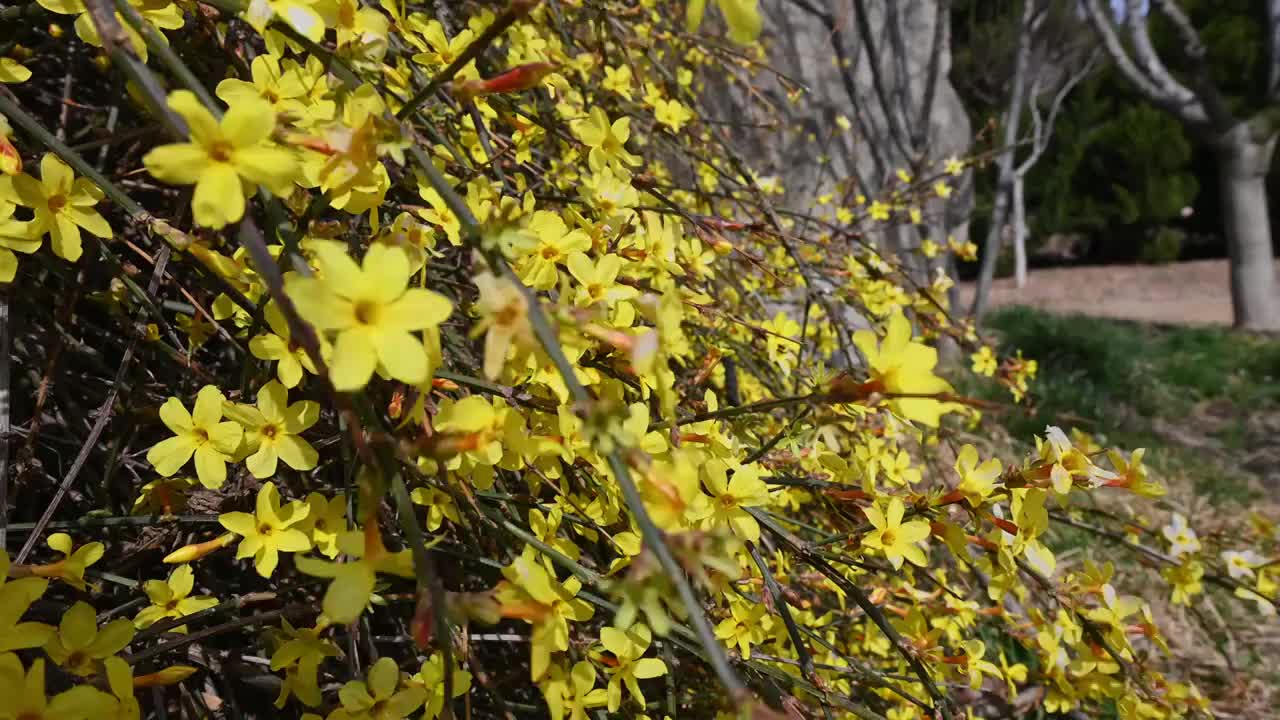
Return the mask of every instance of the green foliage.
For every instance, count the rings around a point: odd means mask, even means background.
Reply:
[[[1177,261],[1181,255],[1186,239],[1186,233],[1179,229],[1165,226],[1158,228],[1148,237],[1139,252],[1139,260],[1145,263],[1156,264],[1165,264]]]
[[[1200,188],[1197,178],[1189,171],[1193,148],[1186,132],[1174,118],[1154,107],[1136,102],[1119,84],[1120,79],[1110,70],[1086,80],[1067,101],[1046,156],[1031,173],[1028,182],[1029,203],[1033,209],[1033,236],[1042,237],[1061,232],[1104,233],[1115,227],[1138,229],[1162,225],[1178,217],[1182,208],[1193,203]],[[1128,232],[1110,242],[1137,242],[1143,233]],[[1135,247],[1111,254],[1137,254]]]
[[[1145,441],[1155,418],[1171,419],[1186,415],[1195,403],[1211,400],[1225,400],[1244,413],[1280,403],[1280,340],[1264,336],[1243,335],[1219,327],[1161,327],[1126,321],[1051,314],[1019,306],[996,311],[986,320],[987,326],[999,333],[1003,347],[1017,347],[1040,362],[1040,378],[1033,388],[1033,412],[1009,418],[1010,430],[1041,428],[1050,417],[1077,416],[1082,426],[1113,436],[1117,433],[1135,435],[1138,443]]]

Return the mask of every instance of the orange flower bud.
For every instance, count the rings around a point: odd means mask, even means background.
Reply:
[[[19,153],[8,137],[0,134],[0,173],[7,175],[19,175],[22,171],[22,161]]]
[[[545,62],[536,62],[518,66],[491,78],[470,80],[454,84],[452,90],[455,97],[465,102],[479,96],[492,94],[518,92],[536,87],[544,77],[556,69],[556,65]]]

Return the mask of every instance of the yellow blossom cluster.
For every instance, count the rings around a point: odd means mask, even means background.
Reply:
[[[212,650],[273,674],[271,699],[249,690],[226,705],[328,720],[501,716],[515,706],[552,719],[729,717],[956,718],[1033,699],[1036,711],[1158,719],[1204,714],[1211,704],[1170,655],[1149,603],[1124,593],[1127,568],[1066,557],[1058,534],[1094,496],[1159,497],[1141,450],[1125,453],[1049,426],[1025,457],[1000,459],[962,439],[981,432],[984,402],[958,392],[968,368],[940,362],[939,340],[963,345],[973,372],[1023,400],[1038,370],[1034,360],[998,353],[947,306],[948,276],[919,276],[915,260],[974,257],[973,244],[939,236],[895,255],[861,239],[897,223],[920,224],[924,204],[948,199],[966,161],[940,157],[899,171],[883,197],[804,198],[809,214],[777,212],[782,181],[757,175],[703,107],[713,79],[734,83],[768,62],[758,0],[458,3],[336,0],[120,1],[114,14],[95,1],[39,0],[88,44],[131,91],[121,114],[144,146],[117,159],[131,167],[106,174],[47,129],[37,77],[12,58],[0,63],[0,112],[0,281],[20,288],[53,263],[22,261],[45,243],[59,260],[88,265],[81,229],[115,274],[93,293],[140,357],[110,452],[113,483],[54,502],[87,510],[67,527],[98,539],[77,547],[63,532],[0,562],[0,718],[137,718],[160,702],[191,710],[230,690],[215,666],[164,665]],[[1259,516],[1240,543],[1201,542],[1184,515],[1137,538],[1096,528],[1159,564],[1176,603],[1193,604],[1213,586],[1271,615],[1280,599],[1276,527]],[[119,517],[107,510],[117,487],[136,479]],[[136,694],[182,682],[208,673],[208,685]],[[155,276],[144,289],[120,257]],[[54,511],[28,530],[42,538]]]

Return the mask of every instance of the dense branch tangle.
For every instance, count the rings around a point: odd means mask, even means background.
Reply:
[[[919,166],[876,207],[778,209],[754,169],[697,101],[705,78],[729,72],[740,83],[764,63],[751,2],[720,2],[701,33],[726,25],[743,50],[714,53],[663,4],[459,6],[446,30],[429,8],[220,3],[184,19],[182,10],[90,0],[88,22],[139,100],[116,111],[126,128],[162,127],[170,136],[133,148],[108,140],[110,164],[97,170],[52,128],[58,115],[39,75],[0,94],[0,109],[18,130],[5,143],[32,173],[0,186],[22,225],[3,224],[3,246],[20,251],[12,300],[56,337],[77,337],[125,315],[38,312],[41,288],[74,278],[79,252],[66,223],[112,237],[96,247],[107,262],[83,279],[100,301],[156,323],[156,331],[126,329],[123,362],[57,369],[30,337],[15,338],[21,360],[55,372],[57,423],[27,421],[33,448],[78,447],[76,464],[46,490],[25,477],[11,488],[47,513],[9,526],[26,535],[0,599],[14,619],[40,594],[63,620],[57,646],[47,625],[0,629],[21,654],[0,656],[0,677],[35,676],[45,659],[91,679],[68,694],[103,716],[134,703],[127,672],[141,685],[168,685],[205,671],[214,691],[165,690],[149,700],[195,715],[213,691],[229,715],[262,716],[273,699],[252,688],[269,678],[289,712],[308,710],[339,720],[388,712],[496,716],[519,708],[579,719],[588,711],[695,717],[806,706],[829,717],[952,717],[961,712],[954,686],[1038,684],[1066,709],[1124,702],[1170,716],[1195,711],[1194,694],[1177,678],[1153,695],[1145,678],[1069,671],[1058,656],[1098,658],[1072,618],[1025,612],[982,590],[988,580],[1016,591],[1033,565],[1039,582],[1083,585],[1078,573],[1049,571],[1044,505],[1102,485],[1141,490],[1138,465],[1105,469],[1055,433],[1037,455],[1001,474],[961,449],[958,479],[929,461],[963,414],[990,403],[959,396],[939,374],[925,335],[967,333],[952,324],[939,286],[914,286],[899,257],[861,242],[860,233],[911,219],[950,174]],[[1129,637],[1105,579],[1080,592],[1075,607],[1126,665],[1147,641]],[[1037,663],[1033,674],[994,665],[1000,651],[975,640],[980,629]],[[57,649],[81,641],[97,614],[104,621],[94,659]],[[123,246],[152,281],[141,288],[116,256]],[[74,408],[87,396],[102,409],[83,429]],[[1059,639],[1052,652],[1023,635],[1028,625]],[[196,320],[195,303],[209,307],[227,338]],[[1027,372],[1008,363],[1000,380],[1019,388]],[[156,513],[150,536],[127,514]],[[124,469],[98,479],[90,457]]]

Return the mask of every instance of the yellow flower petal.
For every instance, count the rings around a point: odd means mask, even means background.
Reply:
[[[197,224],[214,229],[220,229],[231,223],[239,221],[243,216],[245,204],[241,181],[232,166],[224,163],[210,163],[198,179],[192,202],[193,213]]]
[[[393,378],[409,384],[419,384],[425,379],[427,371],[427,360],[424,345],[410,333],[401,331],[380,332],[377,342],[377,354],[379,360]]]
[[[148,172],[154,177],[164,182],[175,184],[195,184],[208,167],[211,161],[205,148],[195,143],[176,143],[159,146],[153,149],[141,159]]]
[[[195,447],[190,438],[184,435],[172,437],[158,443],[149,450],[147,456],[147,461],[155,468],[156,472],[165,477],[171,476],[187,463],[195,451]]]
[[[343,331],[338,337],[335,345],[330,371],[335,390],[344,391],[358,390],[366,385],[373,373],[378,361],[378,354],[373,345],[373,338],[369,332],[361,328],[352,328]],[[422,353],[420,344],[417,352]]]
[[[187,123],[192,140],[199,145],[207,147],[214,143],[223,139],[221,131],[215,118],[193,93],[187,90],[177,90],[170,94],[168,100],[169,107],[181,116]]]

